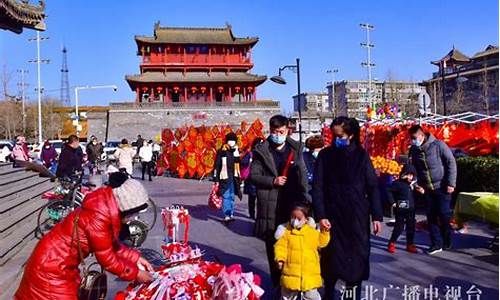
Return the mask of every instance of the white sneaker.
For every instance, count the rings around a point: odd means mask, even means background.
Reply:
[[[231,219],[231,217],[229,216],[225,216],[224,219],[225,222],[229,222]]]

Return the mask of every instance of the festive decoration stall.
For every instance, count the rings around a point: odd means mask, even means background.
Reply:
[[[209,127],[202,126],[198,127],[191,126],[178,128],[174,130],[170,129],[164,129],[161,136],[162,141],[164,145],[163,152],[159,162],[160,172],[167,171],[178,176],[180,178],[202,178],[212,173],[215,162],[216,151],[223,145],[226,134],[234,130],[229,126],[222,125]],[[243,154],[248,151],[251,144],[256,137],[263,137],[263,124],[258,118],[250,125],[243,121],[238,129],[234,131],[238,138],[237,144]]]
[[[422,124],[424,130],[431,133],[437,138],[447,143],[449,147],[461,149],[467,154],[472,156],[493,155],[497,155],[499,142],[498,127],[498,121],[492,122],[486,120],[474,124],[456,123],[450,123],[438,126]],[[371,156],[381,156],[387,158],[394,159],[400,155],[407,153],[410,145],[410,138],[408,135],[408,129],[417,122],[415,121],[402,121],[391,123],[378,123],[372,124],[368,122],[361,128],[361,141]],[[324,138],[327,144],[331,143],[332,136],[329,128],[325,125],[322,132]]]
[[[190,217],[188,210],[180,206],[173,206],[162,210],[163,222],[167,237],[162,248],[164,258],[163,263],[153,274],[154,280],[150,283],[132,283],[123,291],[118,292],[114,300],[188,300],[192,299],[201,300],[215,299],[220,300],[258,300],[265,293],[260,286],[261,280],[259,276],[249,272],[244,272],[240,265],[225,266],[220,263],[203,260],[203,251],[197,247],[193,248],[188,244]],[[184,232],[182,241],[179,237],[182,228]]]

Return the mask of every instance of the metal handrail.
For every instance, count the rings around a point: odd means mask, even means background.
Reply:
[[[438,114],[430,113],[426,117],[414,118],[398,118],[394,119],[374,120],[369,121],[365,119],[359,118],[356,119],[362,124],[368,123],[371,125],[380,125],[378,124],[392,125],[399,122],[417,122],[421,124],[437,125],[441,125],[447,122],[462,123],[472,125],[484,121],[489,120],[494,121],[499,120],[499,114],[489,115],[469,111],[447,116]],[[475,118],[474,120],[470,120],[471,118]]]

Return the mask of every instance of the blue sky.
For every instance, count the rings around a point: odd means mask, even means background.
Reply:
[[[358,27],[360,22],[369,22],[377,27],[372,33],[372,41],[375,45],[372,56],[375,63],[374,78],[385,79],[390,70],[394,79],[409,80],[427,79],[435,69],[429,62],[444,55],[453,45],[467,55],[472,55],[490,44],[498,44],[498,0],[470,1],[436,0],[378,1],[266,1],[262,0],[186,1],[109,1],[83,0],[61,1],[47,0],[47,30],[42,36],[49,36],[50,40],[42,43],[42,58],[51,59],[51,64],[42,66],[42,82],[48,96],[59,97],[62,42],[68,47],[69,77],[70,85],[85,85],[116,84],[120,88],[117,92],[102,90],[81,92],[80,97],[83,105],[104,105],[111,101],[129,101],[135,98],[124,79],[125,74],[138,74],[139,59],[135,54],[134,35],[152,35],[154,22],[159,20],[163,26],[222,27],[229,21],[236,36],[258,36],[260,40],[253,52],[254,65],[253,73],[271,76],[275,74],[279,66],[294,63],[296,56],[301,59],[302,91],[322,91],[330,78],[325,71],[333,66],[339,69],[336,79],[366,79],[366,70],[359,65],[366,58],[366,51],[358,45],[365,39],[365,32]],[[33,90],[36,84],[36,66],[26,62],[36,56],[35,43],[26,40],[35,35],[34,31],[26,30],[20,35],[0,30],[0,61],[11,73],[10,94],[16,94],[19,77],[15,70],[22,67],[29,70],[27,81],[30,85],[27,91],[32,101],[37,98]],[[258,98],[280,100],[285,110],[291,110],[291,97],[296,91],[295,74],[289,72],[284,74],[289,83],[285,87],[268,81],[258,88]],[[72,102],[75,93],[71,90]]]

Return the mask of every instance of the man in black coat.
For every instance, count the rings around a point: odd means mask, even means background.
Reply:
[[[82,171],[83,157],[81,153],[82,151],[80,146],[78,137],[75,135],[70,135],[67,142],[64,146],[59,157],[58,166],[56,173],[56,176],[60,178],[65,177],[70,177],[74,175],[76,171]]]
[[[266,242],[266,250],[272,279],[275,286],[279,286],[280,273],[274,262],[274,233],[278,225],[289,221],[291,206],[296,202],[310,202],[310,198],[307,192],[307,173],[303,158],[303,146],[288,136],[288,118],[277,114],[270,119],[270,135],[267,140],[255,147],[253,160],[251,166],[249,181],[256,186],[257,196],[257,217],[255,223],[255,235]]]
[[[136,155],[138,155],[141,147],[143,146],[144,142],[144,140],[141,135],[137,135],[136,146],[137,148]]]
[[[335,136],[331,146],[324,149],[319,153],[313,178],[313,200],[314,212],[322,227],[326,229],[331,228],[331,239],[329,245],[321,251],[321,269],[325,287],[325,294],[324,299],[334,299],[336,282],[340,279],[345,282],[346,288],[342,299],[359,299],[361,295],[361,281],[369,279],[370,235],[370,222],[372,221],[374,234],[378,234],[381,230],[382,212],[382,207],[379,196],[377,178],[368,153],[361,146],[359,140],[360,129],[357,121],[353,118],[339,117],[332,122],[331,129]]]
[[[93,136],[91,136],[90,141],[91,142],[87,144],[86,151],[87,157],[89,162],[94,166],[92,166],[93,168],[100,159],[101,159],[101,155],[103,154],[103,146],[102,144],[98,142],[97,137]]]

